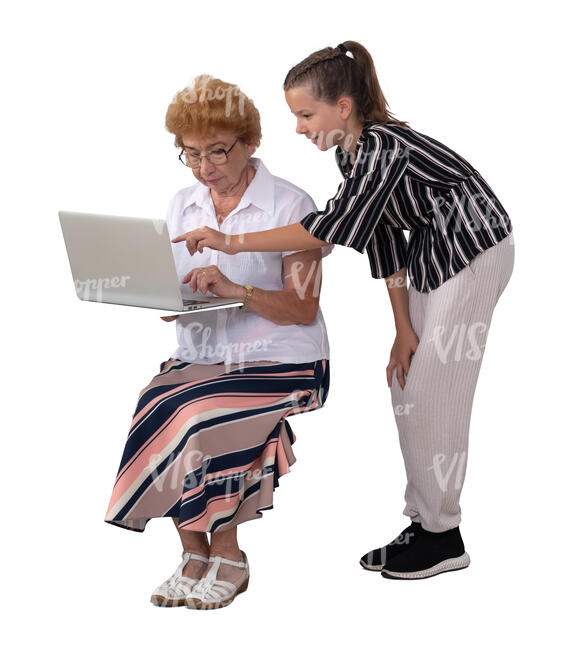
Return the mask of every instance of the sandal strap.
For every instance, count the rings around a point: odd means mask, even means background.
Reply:
[[[231,582],[223,580],[217,580],[217,578],[214,582],[214,586],[217,585],[223,586],[228,588],[229,591],[235,590],[235,584]]]
[[[218,561],[217,564],[222,563],[242,568],[247,568],[247,560],[246,556],[242,552],[243,558],[244,556],[244,561],[236,561],[230,560],[221,556],[209,556],[209,563],[213,562]]]
[[[193,553],[188,552],[184,551],[183,554],[183,560],[187,560],[188,561],[192,559],[200,560],[205,562],[209,562],[209,558]],[[186,561],[185,564],[187,563]]]
[[[180,579],[183,578],[190,580],[187,576],[183,576],[182,572],[184,568],[190,559],[194,559],[201,560],[207,563],[208,562],[208,558],[192,553],[184,551],[182,555],[182,561],[176,569],[172,577],[175,583]]]
[[[205,599],[209,596],[219,602],[223,599],[230,597],[236,592],[236,584],[225,580],[217,580],[217,574],[221,563],[224,563],[242,568],[244,568],[248,573],[249,569],[246,554],[242,551],[244,561],[238,562],[219,556],[210,556],[209,560],[211,566],[206,576],[201,579],[195,586],[191,594],[193,598],[201,598]]]
[[[169,580],[167,594],[174,598],[187,596],[194,588],[197,584],[198,581],[185,576],[174,576]]]

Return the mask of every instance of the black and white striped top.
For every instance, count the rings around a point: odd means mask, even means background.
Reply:
[[[510,218],[485,180],[464,158],[440,142],[411,128],[389,123],[366,122],[357,143],[353,164],[349,153],[338,146],[335,152],[336,162],[344,177],[335,196],[328,201],[325,210],[308,213],[300,222],[309,233],[325,242],[352,247],[361,253],[367,252],[373,278],[386,278],[406,265],[411,284],[419,291],[427,292],[436,288],[465,267],[478,254],[494,245],[513,231]],[[410,231],[407,242],[404,230]]]

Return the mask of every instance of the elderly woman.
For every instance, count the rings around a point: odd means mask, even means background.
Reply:
[[[249,569],[247,557],[237,544],[237,525],[262,516],[262,511],[271,508],[279,477],[296,461],[291,446],[296,439],[285,417],[322,407],[329,390],[329,351],[327,333],[319,305],[322,256],[330,253],[333,246],[283,253],[246,253],[229,255],[210,249],[194,258],[180,234],[207,225],[233,235],[292,224],[316,208],[310,197],[295,185],[271,174],[260,159],[252,156],[261,140],[260,116],[252,101],[235,86],[203,74],[189,87],[177,93],[166,114],[166,127],[174,135],[181,162],[190,168],[197,182],[179,191],[171,201],[166,218],[180,283],[196,294],[242,299],[243,306],[164,317],[175,321],[179,346],[140,393],[104,521],[140,533],[152,517],[172,517],[183,547],[182,561],[171,577],[161,584],[150,597],[153,605],[204,608],[224,607],[248,587]]]

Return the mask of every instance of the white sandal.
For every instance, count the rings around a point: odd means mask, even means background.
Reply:
[[[181,606],[185,605],[185,597],[189,594],[199,581],[190,577],[182,575],[182,571],[189,560],[194,559],[203,561],[207,563],[209,558],[185,551],[182,555],[182,561],[175,571],[173,575],[155,589],[151,596],[151,603],[158,606],[167,607]]]
[[[231,603],[237,595],[247,590],[249,579],[249,566],[246,554],[242,550],[243,561],[237,562],[218,556],[209,556],[209,562],[213,564],[209,571],[194,587],[186,599],[186,607],[193,609],[208,609],[225,607]],[[227,581],[215,579],[221,563],[244,568],[244,572],[235,584]]]

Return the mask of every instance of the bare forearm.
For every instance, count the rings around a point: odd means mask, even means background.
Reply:
[[[233,235],[228,235],[230,245],[236,252],[280,252],[298,250],[316,249],[328,244],[314,237],[298,222],[290,225],[269,230]]]
[[[315,319],[318,307],[318,299],[308,295],[304,299],[300,299],[296,291],[280,290],[265,290],[255,287],[247,304],[247,309],[267,319],[280,325],[303,324],[311,324]],[[247,291],[242,287],[240,298],[244,299]]]
[[[385,279],[394,315],[396,331],[399,332],[405,330],[412,329],[409,313],[409,302],[406,277],[406,267],[404,267],[392,275]]]

